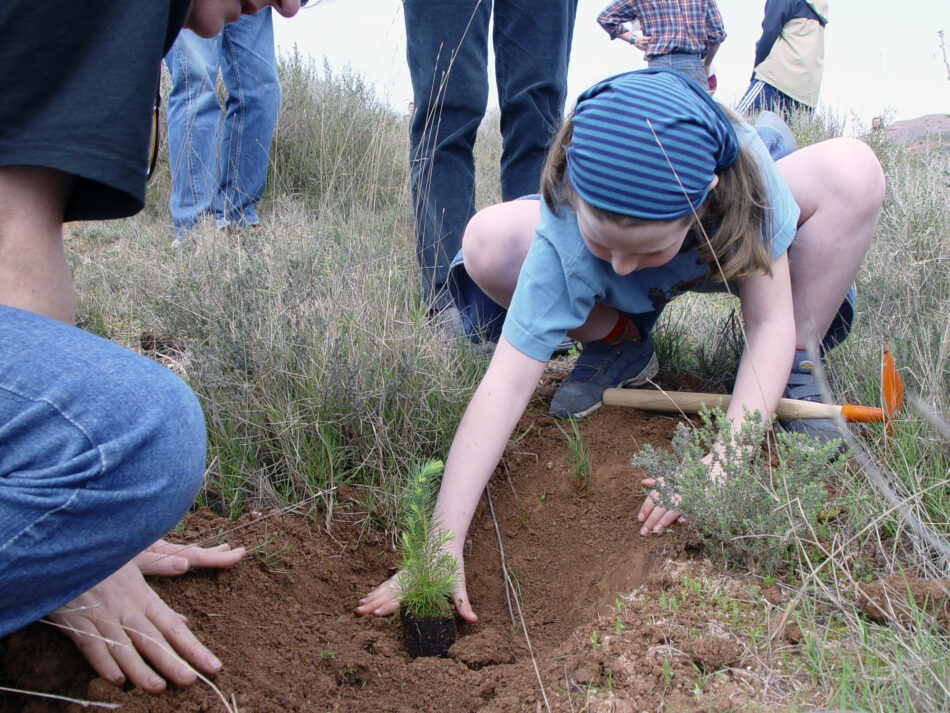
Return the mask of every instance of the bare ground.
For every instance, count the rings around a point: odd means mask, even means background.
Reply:
[[[204,510],[188,515],[181,541],[220,539],[259,550],[231,571],[191,573],[175,580],[155,580],[152,585],[173,608],[187,615],[195,632],[225,663],[214,685],[238,710],[265,713],[291,711],[441,711],[529,712],[544,711],[702,711],[757,710],[765,698],[755,660],[729,623],[740,615],[735,602],[764,628],[783,605],[778,589],[762,591],[735,575],[733,585],[710,585],[700,551],[682,526],[662,536],[640,537],[636,516],[644,495],[629,457],[647,442],[659,447],[669,443],[676,422],[673,417],[605,406],[579,426],[590,449],[593,471],[591,491],[577,487],[568,467],[565,437],[545,411],[556,377],[541,385],[489,487],[502,547],[485,497],[477,510],[466,544],[469,594],[481,621],[474,625],[459,624],[459,638],[446,659],[409,659],[401,641],[398,619],[359,618],[351,612],[359,597],[391,574],[394,556],[386,540],[365,527],[365,517],[344,495],[329,529],[320,513],[248,513],[233,523]],[[0,641],[0,685],[119,704],[126,712],[223,711],[226,707],[209,685],[201,684],[152,696],[136,690],[117,690],[96,677],[69,641],[50,627],[36,623]],[[0,692],[0,713],[89,710],[77,705]],[[516,592],[511,615],[501,565],[501,548]],[[775,645],[793,649],[798,645],[791,631]]]

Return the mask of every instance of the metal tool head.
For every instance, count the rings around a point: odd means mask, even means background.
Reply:
[[[895,364],[894,360],[889,351],[887,344],[883,342],[882,350],[881,388],[885,414],[885,421],[890,430],[890,420],[894,413],[903,406],[903,384]]]

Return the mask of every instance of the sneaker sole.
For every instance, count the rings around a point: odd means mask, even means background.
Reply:
[[[658,362],[655,352],[650,360],[640,372],[632,378],[623,381],[615,388],[623,388],[642,385],[657,375],[658,371]],[[603,404],[602,400],[583,411],[574,414],[568,418],[575,419],[582,418],[592,413],[601,407]]]

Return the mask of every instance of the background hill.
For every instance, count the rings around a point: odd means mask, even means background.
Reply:
[[[939,148],[946,152],[950,152],[950,114],[929,114],[912,119],[894,122],[886,127],[886,141],[905,147],[909,153],[918,154],[934,148]]]

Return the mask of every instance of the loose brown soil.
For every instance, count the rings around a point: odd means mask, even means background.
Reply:
[[[459,624],[459,638],[446,659],[410,659],[402,646],[398,618],[360,618],[351,612],[359,597],[391,574],[394,556],[386,540],[365,528],[365,518],[344,496],[329,529],[321,514],[247,513],[235,523],[201,510],[188,516],[179,540],[194,541],[218,538],[259,550],[231,571],[190,573],[179,579],[153,580],[153,586],[174,609],[187,615],[195,632],[226,664],[214,683],[239,710],[261,713],[293,711],[440,711],[530,712],[543,711],[701,711],[748,710],[756,695],[740,644],[707,610],[708,602],[684,585],[683,567],[697,551],[682,526],[662,536],[640,537],[636,516],[644,495],[629,457],[647,442],[661,448],[670,441],[676,421],[672,416],[604,407],[579,426],[594,463],[591,491],[577,488],[568,467],[565,437],[545,411],[556,377],[542,385],[488,487],[507,566],[517,591],[513,623],[506,598],[498,536],[486,497],[475,515],[466,544],[468,591],[480,620],[476,625]],[[70,642],[50,627],[35,623],[0,642],[0,685],[120,704],[124,712],[225,711],[215,693],[203,683],[153,696],[134,690],[119,690],[97,679]],[[0,713],[88,710],[75,705],[0,693]],[[755,604],[768,609],[782,600],[775,592]]]

